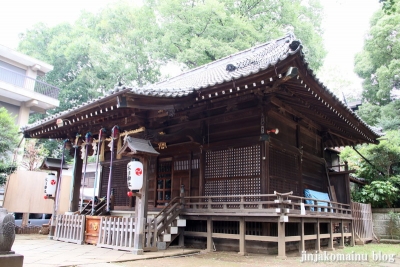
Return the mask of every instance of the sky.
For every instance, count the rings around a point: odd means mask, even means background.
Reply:
[[[364,37],[369,27],[369,20],[374,12],[380,8],[379,0],[320,0],[324,7],[323,26],[325,30],[324,39],[324,43],[328,53],[325,59],[325,65],[329,68],[340,68],[351,79],[358,90],[361,90],[361,82],[353,72],[354,59],[354,55],[362,49]],[[16,50],[18,43],[18,34],[24,31],[39,22],[43,22],[49,26],[53,26],[63,22],[68,22],[73,23],[79,16],[82,10],[92,12],[96,12],[103,8],[108,4],[117,1],[114,0],[17,0],[3,0],[0,10],[0,44]],[[130,0],[139,2],[141,0]]]

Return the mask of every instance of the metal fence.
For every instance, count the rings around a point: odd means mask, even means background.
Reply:
[[[23,88],[33,90],[33,91],[52,98],[57,99],[59,94],[60,89],[56,87],[52,86],[48,84],[24,75],[18,73],[8,69],[0,66],[0,81],[1,81]]]

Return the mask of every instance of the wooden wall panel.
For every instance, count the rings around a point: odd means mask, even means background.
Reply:
[[[269,153],[269,193],[274,193],[275,190],[280,193],[284,193],[292,191],[294,195],[300,195],[299,166],[298,154],[293,153],[277,146],[271,145]]]
[[[322,149],[321,142],[321,138],[317,133],[313,133],[308,130],[305,128],[301,128],[301,139],[300,137],[301,142],[301,146],[302,146],[304,151],[314,155],[322,158],[323,155],[321,149]]]
[[[276,139],[287,144],[287,145],[296,146],[296,126],[295,122],[284,116],[275,112],[269,112],[268,115],[267,121],[266,130],[278,128],[280,133],[276,134],[271,133],[272,138]]]
[[[47,176],[47,172],[41,172],[18,170],[9,177],[7,186],[7,190],[4,201],[4,208],[6,208],[8,212],[35,213],[45,213],[52,214],[54,207],[54,200],[49,199],[45,200],[44,197],[44,187],[45,177]],[[60,196],[59,201],[60,201],[58,214],[62,214],[68,210],[69,206],[70,187],[71,177],[69,176],[63,176],[60,189]]]
[[[302,164],[303,178],[304,188],[310,189],[322,192],[327,192],[327,180],[324,163],[320,162],[312,161],[311,159],[303,158]]]

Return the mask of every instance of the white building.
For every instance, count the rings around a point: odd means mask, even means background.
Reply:
[[[17,116],[16,123],[20,126],[27,125],[30,113],[35,112],[43,113],[49,109],[55,108],[59,106],[58,94],[60,89],[37,80],[37,76],[42,76],[53,69],[53,66],[39,60],[13,50],[4,46],[0,45],[0,107],[5,107],[8,111]]]
[[[9,113],[15,116],[15,123],[20,127],[28,124],[29,116],[33,112],[45,113],[46,110],[58,107],[59,103],[58,96],[60,89],[45,83],[38,80],[38,76],[43,76],[48,72],[53,70],[53,66],[49,64],[16,51],[1,45],[0,46],[0,108],[5,107]],[[4,189],[0,187],[0,207],[3,205]],[[23,143],[21,143],[20,150],[23,148]]]

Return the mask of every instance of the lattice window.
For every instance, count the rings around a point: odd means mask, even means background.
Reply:
[[[260,176],[260,146],[258,145],[253,146],[234,148],[216,151],[207,151],[206,156],[205,179],[213,178],[226,178],[233,177],[256,176]]]
[[[251,195],[260,194],[261,192],[260,187],[261,189],[261,184],[260,177],[255,178],[246,178],[236,179],[214,180],[210,180],[206,181],[205,186],[205,196],[213,196],[236,195]]]
[[[198,169],[199,167],[199,159],[192,159],[192,164],[190,167],[190,160],[179,160],[174,162],[174,170],[176,171],[185,170],[189,170],[191,166],[191,169]]]

